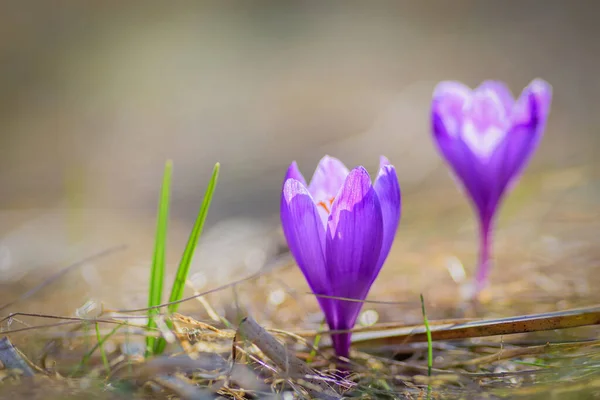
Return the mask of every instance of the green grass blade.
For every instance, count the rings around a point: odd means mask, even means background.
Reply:
[[[313,342],[311,351],[306,361],[307,364],[311,364],[315,357],[316,357],[321,338],[321,334],[319,332],[315,337]],[[325,320],[323,320],[320,325],[319,331],[323,330],[325,326]]]
[[[103,337],[99,340],[97,342],[87,353],[83,355],[82,359],[77,367],[73,370],[69,376],[73,377],[82,370],[89,360],[95,351],[100,348],[104,355],[102,355],[103,361],[104,363],[106,355],[104,352],[103,347],[105,342],[117,332],[120,328],[124,326],[124,325],[119,324],[112,329],[107,335]],[[96,333],[97,339],[100,333],[98,329]],[[108,367],[110,370],[110,365]],[[108,362],[108,359],[105,361]],[[106,362],[105,365],[106,368]]]
[[[207,216],[212,200],[217,183],[220,169],[220,163],[216,163],[213,169],[212,175],[208,185],[194,225],[189,237],[188,241],[180,262],[170,295],[169,302],[174,302],[182,299],[184,294],[185,284],[189,274],[190,267],[198,241],[202,233]],[[166,345],[164,338],[159,338],[154,349],[154,354],[159,354],[163,352]],[[172,304],[168,306],[168,312],[173,313],[178,310],[179,304]],[[171,328],[171,322],[167,320],[167,325]]]
[[[185,285],[189,272],[190,267],[198,241],[202,233],[207,216],[212,200],[218,179],[220,164],[216,163],[213,169],[212,175],[208,185],[198,214],[178,268],[176,276],[172,288],[169,302],[177,301],[182,299],[184,293]],[[176,312],[180,304],[172,304],[168,306],[169,312]]]
[[[432,340],[432,336],[428,320],[425,309],[425,305],[423,296],[421,293],[420,297],[423,317],[424,324],[426,331],[427,340],[428,348],[428,358],[427,362],[428,368],[428,375],[430,378],[433,364],[433,353]],[[427,399],[431,399],[431,384],[428,383],[427,392]]]
[[[100,352],[104,367],[107,374],[108,376],[110,373],[110,364],[103,345],[104,341],[101,336],[100,332],[100,328],[98,322],[96,322],[95,325],[96,336],[97,342]]]
[[[169,159],[165,165],[163,180],[158,209],[156,237],[154,251],[149,290],[148,307],[153,307],[162,304],[162,293],[165,271],[166,240],[170,198],[170,191],[172,171],[172,163]],[[146,341],[146,356],[153,354],[156,338],[152,336],[147,336]],[[156,327],[154,317],[159,311],[155,309],[148,311],[148,329]]]

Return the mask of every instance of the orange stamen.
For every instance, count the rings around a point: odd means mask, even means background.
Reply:
[[[322,201],[318,202],[317,205],[317,206],[321,206],[329,215],[331,212],[331,207],[335,199],[333,196],[330,200],[329,198],[328,205],[326,202]]]
[[[317,203],[317,206],[321,206],[329,215],[330,211],[330,210],[328,206],[325,202],[321,201]]]

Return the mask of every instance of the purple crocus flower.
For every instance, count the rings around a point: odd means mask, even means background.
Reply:
[[[510,91],[502,82],[486,81],[474,90],[458,82],[440,82],[433,93],[432,112],[432,125],[434,137],[440,151],[468,194],[478,214],[480,227],[480,255],[475,280],[475,297],[487,285],[491,256],[490,252],[491,238],[495,216],[504,196],[516,182],[541,139],[549,112],[552,94],[551,86],[543,80],[536,79],[525,88],[516,101]]]
[[[349,171],[340,160],[325,155],[320,162],[308,186],[294,161],[290,166],[284,181],[281,199],[281,219],[284,233],[291,252],[304,275],[311,289],[315,294],[361,300],[365,299],[389,252],[399,224],[401,199],[399,185],[395,169],[385,157],[381,157],[380,170],[373,185],[367,170],[361,166]],[[331,330],[348,330],[353,328],[362,306],[361,302],[321,297],[317,297],[319,303]],[[333,348],[339,356],[348,357],[351,333],[332,334]]]

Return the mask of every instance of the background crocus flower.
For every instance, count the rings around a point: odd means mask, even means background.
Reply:
[[[490,252],[493,224],[497,210],[505,194],[517,180],[541,139],[549,112],[552,94],[551,86],[543,80],[538,79],[531,82],[516,101],[507,87],[502,83],[494,81],[486,81],[474,90],[458,82],[440,82],[434,92],[432,106],[432,125],[434,137],[440,151],[464,187],[477,211],[480,225],[480,255],[475,280],[475,297],[487,284],[490,267]]]
[[[281,222],[289,248],[313,292],[322,295],[364,300],[377,276],[390,250],[400,220],[400,191],[395,168],[382,156],[378,175],[373,185],[367,171],[361,165],[350,171],[337,159],[326,156],[320,162],[308,186],[295,162],[290,165],[284,182],[281,199]],[[363,303],[321,297],[317,297],[319,303],[331,330],[348,330],[353,328]],[[334,348],[338,356],[348,357],[351,333],[332,334]]]

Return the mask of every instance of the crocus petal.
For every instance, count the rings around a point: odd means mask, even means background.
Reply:
[[[391,164],[388,158],[382,155],[380,157],[380,168],[381,168],[386,165],[390,165]]]
[[[381,159],[379,174],[374,184],[374,189],[377,194],[381,207],[383,226],[383,234],[382,245],[377,266],[378,271],[380,270],[391,249],[399,224],[401,212],[401,194],[397,176],[395,169],[383,155]]]
[[[467,86],[459,82],[451,81],[442,81],[436,87],[433,94],[431,117],[433,136],[440,152],[449,164],[455,175],[469,194],[473,202],[478,208],[486,203],[485,194],[481,192],[485,178],[479,168],[480,163],[473,151],[462,139],[462,133],[465,110],[471,102],[472,90]]]
[[[481,191],[486,187],[486,178],[484,170],[476,156],[467,145],[463,142],[459,136],[455,136],[448,134],[444,120],[446,116],[436,105],[435,100],[432,109],[432,129],[434,138],[438,149],[449,165],[457,179],[462,185],[468,193],[475,206],[479,209],[487,203],[487,195]],[[460,115],[455,118],[461,118]]]
[[[505,115],[509,116],[512,112],[515,103],[513,94],[507,86],[503,82],[491,80],[487,80],[480,84],[476,89],[476,91],[490,91],[495,93],[503,107]]]
[[[288,180],[289,179],[294,179],[300,182],[303,186],[307,187],[307,184],[304,177],[300,171],[297,165],[296,161],[293,161],[289,167],[286,173],[284,180],[284,182]]]
[[[443,128],[435,132],[436,135],[446,135],[451,138],[459,136],[463,118],[463,110],[465,106],[470,100],[472,92],[469,87],[459,82],[449,81],[445,81],[438,84],[434,91],[432,105],[432,112],[439,117],[441,125],[443,123]]]
[[[488,160],[498,146],[504,139],[510,127],[510,121],[503,102],[497,92],[488,86],[477,90],[473,94],[470,100],[463,111],[463,123],[461,129],[461,135],[463,140],[482,162]]]
[[[550,107],[552,98],[552,86],[543,80],[538,78],[534,80],[524,89],[516,103],[515,110],[514,108],[512,118],[513,125],[526,125],[531,123],[532,117],[537,119],[538,129],[543,129],[550,111]],[[532,111],[532,100],[535,105],[535,111]]]
[[[315,204],[306,187],[299,181],[292,178],[285,181],[281,198],[281,221],[284,234],[291,252],[304,275],[312,291],[318,294],[330,294],[325,256],[325,230]],[[337,321],[336,314],[330,299],[318,298],[320,304],[328,320]]]
[[[362,300],[366,298],[371,285],[378,272],[377,265],[383,241],[383,225],[381,207],[376,192],[372,186],[368,172],[362,167],[358,167],[351,171],[334,201],[331,214],[328,221],[326,237],[326,259],[329,270],[331,293],[335,296]],[[352,329],[363,303],[338,300],[336,304],[338,321],[335,325],[330,324],[331,329]],[[340,346],[347,340],[344,335],[333,335],[332,340]]]
[[[501,198],[511,185],[517,181],[539,143],[543,134],[550,108],[551,98],[551,86],[542,80],[534,80],[522,93],[515,107],[515,113],[513,117],[513,126],[504,143],[499,148],[494,156],[493,162],[496,167],[497,183],[494,188],[494,195]]]
[[[349,172],[345,165],[338,159],[330,156],[326,156],[321,159],[308,187],[309,191],[316,202],[327,202],[333,199],[342,186]]]
[[[544,128],[550,111],[552,99],[552,86],[547,82],[541,79],[537,78],[531,82],[525,90],[526,94],[527,92],[534,96],[536,101],[537,107],[538,117],[540,121],[543,120],[544,124]]]

